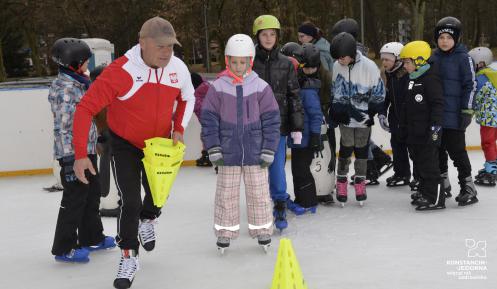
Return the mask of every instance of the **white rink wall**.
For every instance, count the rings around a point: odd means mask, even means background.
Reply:
[[[48,87],[41,86],[33,88],[0,89],[0,133],[2,137],[0,143],[0,172],[6,172],[45,169],[52,167],[53,134],[53,119],[48,100]],[[200,140],[200,125],[195,115],[193,115],[185,132],[186,153],[185,160],[192,161],[199,157],[202,148]],[[372,139],[386,150],[390,149],[389,135],[377,125],[373,127]],[[474,121],[468,129],[466,137],[467,146],[480,146],[479,126]]]

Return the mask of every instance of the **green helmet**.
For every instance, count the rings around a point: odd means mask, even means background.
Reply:
[[[253,27],[253,36],[257,35],[257,32],[261,30],[268,29],[275,29],[280,30],[281,26],[279,21],[275,16],[271,15],[261,15],[254,20]]]

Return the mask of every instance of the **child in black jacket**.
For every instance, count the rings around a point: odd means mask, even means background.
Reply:
[[[400,56],[406,70],[409,74],[409,79],[406,96],[404,100],[401,121],[402,132],[408,132],[403,135],[411,153],[420,178],[419,193],[413,193],[413,203],[419,211],[445,209],[445,195],[440,189],[441,180],[438,159],[438,155],[441,138],[444,104],[442,84],[438,74],[437,67],[427,62],[432,52],[429,44],[423,41],[414,41],[407,44],[402,50]]]

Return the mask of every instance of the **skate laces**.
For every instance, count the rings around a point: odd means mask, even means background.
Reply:
[[[365,181],[363,180],[358,183],[354,183],[354,187],[356,192],[356,195],[365,195],[366,191]]]
[[[121,256],[121,258],[117,275],[116,279],[127,279],[131,281],[132,281],[136,273],[139,269],[139,262],[137,257],[131,257],[133,256],[127,257]]]
[[[343,181],[338,181],[336,182],[337,190],[338,195],[342,196],[346,196],[347,194],[347,181],[341,182]]]
[[[145,219],[140,222],[139,228],[139,232],[140,238],[141,238],[143,243],[147,243],[156,240],[154,226],[158,223],[157,219],[149,220],[151,219]]]
[[[485,162],[484,166],[484,170],[488,173],[495,174],[497,173],[497,162],[495,161],[491,161],[493,162]]]
[[[229,246],[230,242],[230,238],[222,236],[221,236],[219,237],[218,238],[217,243],[220,244],[228,244]]]

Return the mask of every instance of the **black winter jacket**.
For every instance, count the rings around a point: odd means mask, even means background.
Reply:
[[[444,114],[444,99],[442,82],[439,76],[438,69],[436,65],[431,64],[431,68],[416,79],[410,79],[407,86],[407,91],[403,106],[403,110],[401,118],[401,127],[405,141],[409,144],[429,144],[430,130],[432,125],[442,126]]]
[[[409,79],[409,75],[402,66],[393,72],[389,72],[385,71],[386,81],[385,111],[383,113],[385,116],[388,110],[388,121],[392,137],[397,136],[399,132],[400,126],[400,117],[402,113],[402,107],[407,90],[408,86]]]
[[[299,85],[296,72],[292,63],[287,57],[280,53],[278,46],[269,52],[264,49],[259,45],[256,45],[256,56],[254,60],[253,69],[259,76],[269,84],[272,89],[279,106],[281,121],[280,131],[282,135],[287,135],[291,132],[303,130],[304,122],[304,117],[302,104],[299,92]]]

